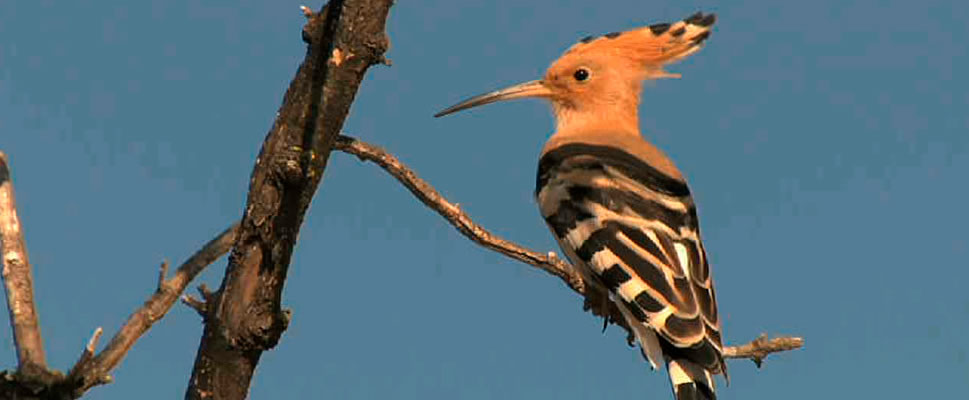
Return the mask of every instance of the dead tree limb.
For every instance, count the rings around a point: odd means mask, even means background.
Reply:
[[[238,232],[238,224],[232,226],[207,244],[180,266],[171,278],[167,278],[168,264],[163,262],[156,292],[138,309],[133,313],[101,352],[95,353],[103,329],[97,328],[68,374],[49,369],[44,363],[39,330],[33,304],[32,285],[21,226],[18,218],[7,157],[0,151],[0,243],[10,316],[16,342],[20,364],[16,373],[0,372],[0,398],[35,399],[67,399],[80,397],[93,386],[111,381],[109,373],[117,366],[139,338],[167,313],[190,282],[206,267],[228,251]]]
[[[29,363],[44,369],[46,365],[44,351],[34,299],[32,274],[21,224],[17,212],[15,195],[7,157],[4,153],[0,153],[0,250],[2,254],[3,277],[11,324],[13,331],[19,366],[22,370]]]
[[[138,309],[131,315],[102,351],[93,356],[85,356],[94,352],[102,328],[97,329],[79,359],[68,375],[67,380],[73,388],[73,397],[79,397],[93,386],[110,382],[110,371],[117,367],[138,339],[169,311],[191,281],[209,265],[228,252],[238,235],[240,224],[234,224],[207,243],[180,266],[171,278],[167,278],[167,261],[162,264],[158,285],[154,294]]]
[[[33,278],[22,227],[17,212],[15,194],[7,156],[0,151],[0,256],[2,264],[2,272],[11,326],[18,359],[17,374],[24,380],[48,381],[52,378],[47,369],[43,344],[35,302]]]
[[[374,162],[394,177],[423,203],[446,218],[454,227],[471,240],[483,246],[512,258],[532,265],[562,279],[573,289],[581,293],[585,291],[581,276],[570,264],[558,258],[552,253],[540,253],[498,237],[474,222],[458,205],[448,201],[428,183],[398,160],[395,156],[376,146],[363,142],[351,137],[340,135],[334,148],[347,153],[355,155],[362,160]]]
[[[287,91],[273,126],[265,139],[251,176],[247,204],[242,218],[240,234],[234,245],[221,286],[208,303],[194,308],[205,311],[205,327],[186,394],[188,399],[242,399],[246,397],[253,372],[263,352],[275,346],[289,323],[289,314],[281,308],[281,295],[292,253],[306,211],[323,175],[330,152],[366,71],[372,65],[385,62],[383,54],[390,45],[384,27],[392,0],[333,0],[319,13],[304,11],[309,19],[303,30],[303,38],[308,44],[307,53]]]
[[[360,160],[373,162],[385,170],[413,193],[420,201],[443,217],[462,234],[474,242],[512,258],[531,265],[558,277],[571,288],[585,298],[586,309],[590,309],[595,315],[604,316],[607,322],[612,322],[624,328],[631,344],[632,336],[629,328],[610,301],[604,301],[605,295],[596,286],[583,284],[581,276],[572,265],[555,256],[552,252],[544,254],[531,250],[497,236],[477,224],[455,204],[450,202],[430,185],[394,156],[381,148],[341,134],[336,143],[335,149],[357,156]],[[750,358],[759,368],[764,360],[770,353],[792,350],[803,346],[803,339],[796,337],[781,337],[768,340],[767,335],[763,334],[752,342],[737,346],[725,346],[724,351],[724,358]]]
[[[747,344],[732,346],[728,346],[723,349],[723,354],[724,358],[732,358],[734,359],[743,358],[752,360],[759,369],[764,361],[770,353],[794,350],[802,347],[804,343],[803,339],[799,337],[780,337],[769,339],[767,334],[761,334],[758,338]]]

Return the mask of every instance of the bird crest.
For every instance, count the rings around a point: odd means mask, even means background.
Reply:
[[[716,20],[715,15],[698,12],[683,20],[673,23],[659,23],[622,32],[614,32],[599,36],[589,36],[585,37],[565,51],[561,57],[552,64],[567,64],[577,58],[592,58],[605,59],[616,65],[624,65],[628,68],[638,70],[643,73],[642,79],[679,78],[680,74],[674,74],[663,71],[662,66],[680,61],[699,50],[710,34],[710,29]]]

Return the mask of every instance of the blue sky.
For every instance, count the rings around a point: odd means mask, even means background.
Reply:
[[[727,342],[746,342],[762,332],[805,336],[806,348],[770,358],[762,371],[743,360],[730,361],[731,387],[720,387],[722,399],[969,397],[969,313],[968,270],[969,77],[968,3],[952,1],[744,2],[736,4],[624,1],[451,2],[398,2],[388,22],[393,66],[370,70],[344,127],[349,134],[389,149],[488,229],[537,250],[558,250],[531,199],[538,152],[553,128],[549,108],[536,100],[498,104],[442,119],[430,115],[467,96],[539,77],[550,62],[580,37],[682,18],[696,10],[715,11],[720,18],[706,49],[671,69],[684,78],[646,83],[641,110],[644,135],[667,151],[689,178],[698,203],[705,243],[712,260]],[[31,258],[48,360],[55,368],[68,369],[95,326],[111,334],[151,291],[162,258],[178,263],[241,215],[254,158],[302,56],[300,2],[103,1],[96,3],[0,2],[0,148],[9,155]],[[264,355],[252,387],[252,398],[438,399],[670,397],[665,373],[652,373],[615,327],[601,335],[599,321],[581,310],[581,299],[553,277],[471,244],[377,167],[335,153],[303,227],[283,298],[295,316],[279,347]],[[179,398],[184,392],[202,327],[195,313],[180,304],[139,343],[115,373],[116,383],[90,391],[89,399]],[[3,369],[16,365],[9,329],[0,329]],[[217,288],[226,263],[222,259],[197,280]]]

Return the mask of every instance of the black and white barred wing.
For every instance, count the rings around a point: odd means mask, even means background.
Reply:
[[[572,143],[550,151],[542,157],[536,191],[543,217],[556,235],[563,250],[586,275],[606,287],[633,327],[646,356],[655,367],[657,363],[656,335],[642,330],[644,325],[659,335],[659,345],[667,358],[687,358],[713,374],[725,372],[721,352],[720,325],[710,270],[699,235],[696,210],[686,184],[655,169],[642,160],[616,148]]]

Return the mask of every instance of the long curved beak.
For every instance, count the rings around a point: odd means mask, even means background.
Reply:
[[[519,98],[534,97],[544,98],[551,97],[552,93],[544,84],[541,80],[534,80],[470,98],[443,110],[434,115],[434,117],[439,117],[474,107],[501,101],[515,99]]]

